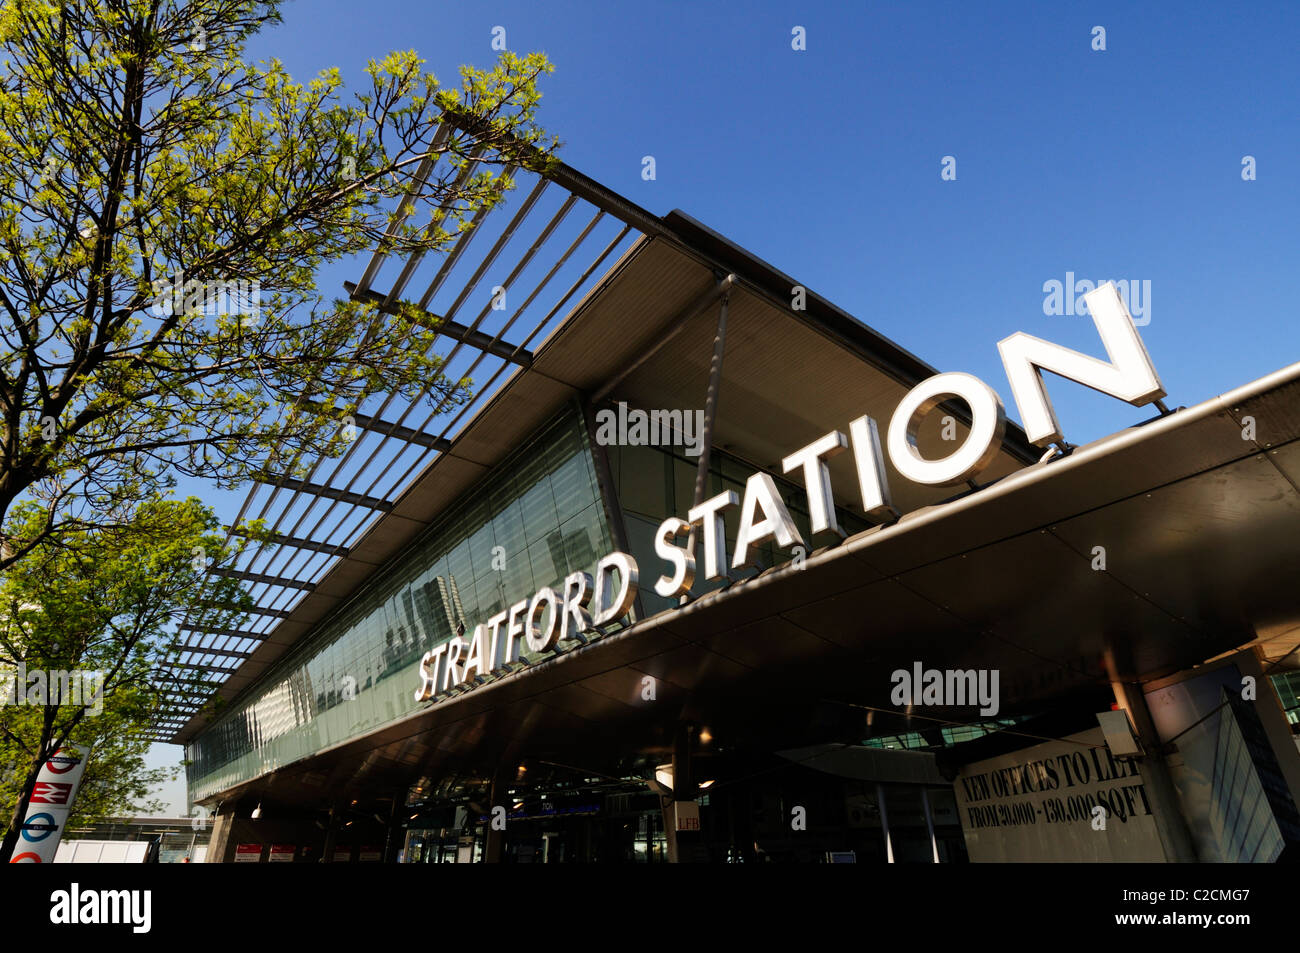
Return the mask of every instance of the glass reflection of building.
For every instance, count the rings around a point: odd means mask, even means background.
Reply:
[[[275,665],[263,679],[260,690],[224,711],[190,747],[191,796],[199,799],[415,712],[412,687],[418,683],[418,663],[425,651],[456,636],[459,626],[468,630],[544,586],[555,586],[572,571],[593,571],[598,558],[613,548],[596,482],[591,446],[580,412],[572,406],[494,468],[388,569],[382,572]],[[523,645],[523,659],[535,660]]]

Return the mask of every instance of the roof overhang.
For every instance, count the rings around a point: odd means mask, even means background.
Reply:
[[[357,786],[379,776],[394,784],[441,768],[490,765],[523,750],[560,757],[581,750],[588,759],[664,744],[662,725],[681,719],[709,725],[714,738],[781,737],[784,722],[822,706],[890,712],[891,672],[911,659],[931,668],[998,668],[1004,713],[1071,696],[1094,701],[1110,680],[1104,659],[1109,653],[1125,679],[1153,680],[1250,644],[1280,667],[1292,667],[1300,634],[1300,545],[1300,363],[1222,396],[1127,429],[1060,457],[1028,466],[961,498],[925,507],[808,556],[803,568],[778,567],[419,712],[221,795],[278,785],[283,792]],[[924,717],[969,721],[972,712],[931,709]],[[641,693],[646,675],[657,680],[653,703]],[[1247,439],[1246,417],[1254,417],[1256,438]],[[1105,549],[1105,568],[1095,563],[1098,546]]]
[[[715,444],[760,466],[778,469],[781,456],[867,412],[884,425],[907,389],[937,371],[813,293],[806,294],[806,310],[791,310],[792,279],[676,211],[664,219],[671,232],[636,240],[572,311],[413,480],[293,603],[275,626],[215,690],[215,698],[235,699],[331,614],[341,609],[376,572],[396,559],[482,477],[571,401],[609,391],[607,398],[646,407],[704,406],[718,308],[696,308],[723,275],[734,275]],[[999,479],[1039,456],[1013,424],[986,479]],[[889,467],[896,504],[903,513],[950,497],[952,490],[918,486],[902,478]],[[848,504],[857,481],[847,454],[831,463],[832,477]],[[170,738],[174,743],[188,743],[207,723],[209,715],[195,714]],[[942,457],[937,426],[921,433],[921,451]],[[966,408],[952,405],[950,411],[965,428]]]

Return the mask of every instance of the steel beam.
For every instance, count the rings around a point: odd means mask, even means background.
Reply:
[[[238,630],[192,624],[181,624],[178,628],[188,631],[223,636],[230,636],[242,639],[251,639],[263,641],[268,637],[268,633],[256,632],[245,630]]]
[[[248,572],[240,570],[220,568],[208,570],[210,574],[224,577],[233,578],[257,584],[261,584],[302,590],[310,592],[315,590],[315,584],[288,578]]]
[[[251,653],[247,652],[239,652],[223,649],[207,648],[199,646],[183,646],[179,648],[180,654],[188,653],[204,655],[217,655],[239,659],[246,659],[251,657]]]
[[[491,336],[479,331],[473,331],[467,326],[448,320],[426,310],[424,314],[428,317],[430,326],[434,328],[439,335],[464,342],[470,346],[524,367],[530,366],[533,359],[532,353],[518,349],[504,342],[495,342]],[[399,314],[399,305],[384,304],[385,295],[372,291],[360,291],[354,282],[344,282],[344,288],[356,298],[377,304],[381,313]]]
[[[245,608],[228,604],[216,603],[198,603],[196,608],[208,608],[248,614],[260,615],[284,619],[290,614],[288,610],[270,609],[257,606]]]
[[[270,477],[257,481],[268,485],[292,491],[340,501],[384,512],[390,511],[393,507],[392,503],[381,498],[366,495],[323,484],[312,483],[302,479],[283,477],[273,481]]]
[[[391,422],[378,417],[357,413],[350,415],[355,426],[363,430],[380,433],[408,443],[444,452],[450,448],[451,444],[449,440]],[[316,410],[320,407],[312,402]]]
[[[271,545],[288,546],[305,550],[347,557],[350,552],[348,547],[292,537],[276,533],[267,537],[264,542]],[[250,536],[245,532],[231,531],[233,535]]]

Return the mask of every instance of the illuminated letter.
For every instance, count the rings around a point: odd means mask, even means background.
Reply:
[[[749,549],[773,537],[781,549],[804,542],[778,492],[770,474],[760,472],[750,476],[747,483],[737,540],[733,568],[740,569],[755,565],[756,557],[749,557]],[[755,521],[757,509],[762,509],[763,519]]]
[[[436,677],[438,661],[447,648],[444,644],[425,653],[420,662],[421,686],[414,696],[416,702],[425,701],[432,697],[436,689]]]
[[[739,505],[739,497],[734,491],[728,490],[688,510],[688,519],[690,523],[700,525],[704,543],[705,563],[705,579],[709,581],[721,578],[724,574],[721,565],[725,560],[725,522],[723,512]]]
[[[559,640],[561,641],[578,638],[582,633],[591,628],[591,618],[587,610],[593,594],[592,577],[585,572],[580,571],[571,574],[565,579],[562,617]]]
[[[876,422],[870,416],[863,416],[849,423],[864,512],[868,518],[885,520],[898,517],[897,511],[893,506]]]
[[[463,675],[459,668],[459,659],[466,642],[458,636],[447,643],[447,654],[446,663],[443,670],[442,685],[442,690],[446,691],[451,686],[460,684],[463,679]]]
[[[478,624],[475,629],[471,638],[470,647],[463,669],[462,678],[468,681],[474,674],[484,674],[488,669],[486,657],[488,650],[488,626],[484,624]]]
[[[811,531],[814,536],[820,532],[829,531],[841,536],[845,535],[838,524],[834,508],[829,469],[825,461],[848,449],[848,441],[845,435],[838,431],[833,431],[783,459],[782,466],[786,474],[801,466],[808,497]]]
[[[490,636],[490,641],[485,643],[486,652],[482,657],[482,667],[479,673],[484,674],[493,670],[497,667],[498,649],[500,630],[507,619],[507,612],[504,611],[488,619],[487,626]]]
[[[602,558],[596,566],[594,603],[595,613],[591,624],[597,628],[616,621],[631,611],[638,589],[638,569],[635,560],[629,555],[616,551]],[[608,590],[615,570],[619,573],[620,585],[611,600]]]
[[[558,633],[561,599],[553,589],[548,587],[536,592],[527,609],[525,635],[529,649],[534,652],[542,652],[551,649],[556,645]],[[538,627],[537,620],[539,609],[549,604],[550,610],[547,627],[543,632]]]
[[[1110,360],[1109,363],[1019,331],[1000,342],[998,346],[1026,434],[1032,443],[1042,446],[1064,439],[1042,379],[1042,370],[1048,370],[1111,396],[1138,406],[1163,398],[1165,394],[1155,369],[1131,317],[1113,284],[1108,282],[1083,297]]]
[[[502,665],[518,660],[518,639],[526,633],[523,618],[529,605],[528,600],[523,600],[511,606],[507,612],[508,622],[507,626],[506,641],[502,656]]]
[[[991,463],[1000,449],[1005,426],[1005,413],[999,397],[988,385],[970,374],[951,372],[937,375],[918,384],[900,402],[891,420],[888,436],[889,455],[896,469],[906,478],[923,485],[949,485],[961,483],[973,478]],[[931,461],[922,457],[916,447],[917,428],[921,419],[949,397],[960,397],[971,409],[972,425],[965,441],[959,449],[944,458]]]
[[[659,527],[655,541],[655,550],[657,555],[670,563],[674,567],[672,576],[663,575],[655,582],[654,591],[662,597],[671,599],[680,597],[690,590],[694,583],[696,568],[696,563],[693,552],[673,544],[674,539],[689,532],[690,523],[675,517],[669,517]]]

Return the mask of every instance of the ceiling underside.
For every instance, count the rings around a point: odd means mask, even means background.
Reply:
[[[1034,711],[1075,695],[1093,702],[1108,683],[1103,657],[1109,650],[1126,678],[1153,679],[1183,670],[1245,644],[1261,644],[1265,657],[1292,669],[1300,626],[1300,376],[1299,363],[1214,400],[1112,435],[1057,459],[1030,466],[965,497],[924,508],[809,556],[803,569],[780,567],[423,711],[379,731],[258,779],[243,789],[298,801],[346,790],[394,789],[442,771],[481,770],[525,756],[598,768],[639,752],[665,751],[674,726],[683,720],[708,726],[716,745],[772,747],[834,738],[864,727],[869,708],[890,711],[891,672],[921,662],[925,668],[999,670],[1002,712]],[[920,716],[966,722],[979,718],[973,708],[917,711]],[[1255,417],[1257,440],[1243,440],[1243,418]],[[647,675],[655,680],[654,700],[644,698]],[[1097,568],[1098,547],[1104,548],[1105,567]]]
[[[346,538],[325,537],[320,542],[349,544],[312,578],[309,592],[295,590],[276,624],[268,626],[236,668],[224,669],[214,695],[228,701],[257,681],[281,657],[356,594],[360,586],[445,514],[456,500],[571,401],[595,395],[617,381],[604,399],[647,408],[703,408],[720,306],[699,303],[716,284],[717,267],[668,238],[640,238],[580,299],[571,313],[530,355],[528,366],[513,371],[427,464],[373,521]],[[714,443],[757,465],[780,470],[779,459],[832,429],[847,430],[849,420],[868,413],[875,418],[883,435],[895,406],[913,383],[933,370],[918,362],[907,368],[908,378],[883,368],[873,340],[846,340],[813,316],[786,309],[737,264],[739,279],[730,294],[728,327]],[[909,484],[890,467],[895,506],[904,512],[947,499],[955,491]],[[1012,427],[1008,442],[982,479],[992,480],[1023,466],[1027,458],[1023,436]],[[830,464],[838,502],[860,509],[851,454],[842,454]],[[918,437],[922,453],[941,457],[952,447],[939,439],[939,414],[933,415]],[[192,714],[170,740],[185,743],[206,725],[206,716]],[[958,439],[965,436],[965,407],[952,407]],[[237,642],[208,640],[217,650]],[[196,648],[194,658],[211,659]]]

